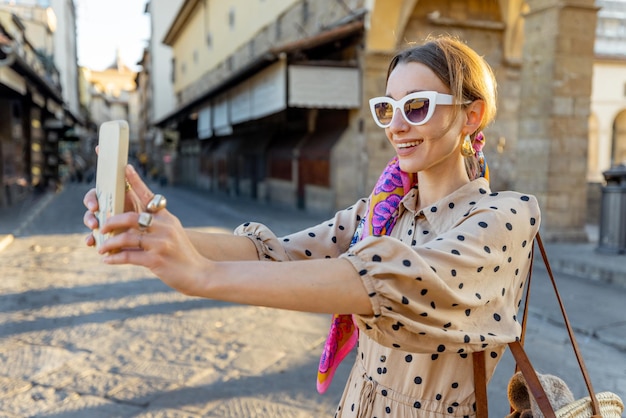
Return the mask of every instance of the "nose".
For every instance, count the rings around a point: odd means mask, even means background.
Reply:
[[[402,113],[402,109],[398,108],[399,109],[395,109],[391,122],[388,128],[393,132],[401,132],[406,130],[410,127]]]

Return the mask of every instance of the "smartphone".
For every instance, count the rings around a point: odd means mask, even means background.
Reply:
[[[125,195],[125,167],[128,161],[129,141],[129,124],[123,120],[115,120],[102,123],[99,129],[98,154],[96,173],[96,191],[99,207],[96,215],[101,226],[109,217],[123,212]],[[102,234],[96,229],[94,233],[97,249],[111,234]]]

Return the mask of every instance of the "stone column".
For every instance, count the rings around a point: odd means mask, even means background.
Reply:
[[[519,138],[517,146],[516,180],[515,189],[536,195],[542,208],[542,235],[546,241],[585,241],[587,237],[585,231],[587,180],[588,119],[590,114],[591,88],[597,8],[592,0],[526,0],[531,10],[525,17],[524,44],[519,122]]]

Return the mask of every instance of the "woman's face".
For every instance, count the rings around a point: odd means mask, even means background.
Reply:
[[[431,119],[422,125],[416,126],[409,124],[398,109],[393,116],[391,123],[385,130],[387,136],[397,153],[401,169],[407,173],[424,172],[429,170],[443,174],[452,169],[464,169],[463,158],[459,148],[462,137],[461,131],[463,124],[465,113],[459,111],[454,121],[454,106],[448,105],[437,105]],[[439,93],[450,94],[450,89],[426,66],[420,63],[412,62],[398,64],[388,77],[386,95],[398,101],[408,94],[421,91],[434,91]]]

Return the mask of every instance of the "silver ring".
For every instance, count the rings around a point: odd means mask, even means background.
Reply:
[[[152,214],[144,212],[140,212],[138,220],[139,229],[143,231],[144,230],[146,229],[151,225],[153,218]]]
[[[150,213],[155,213],[160,210],[165,208],[167,203],[167,202],[166,198],[162,195],[160,194],[156,194],[148,203],[146,207],[147,211]]]

